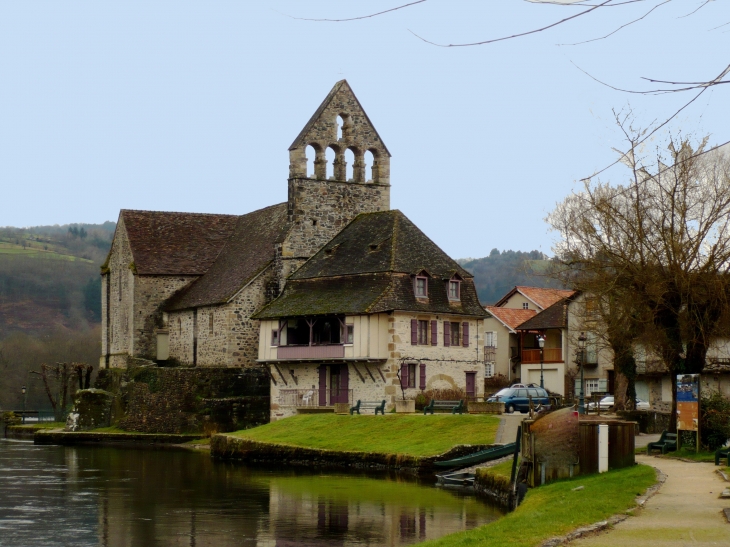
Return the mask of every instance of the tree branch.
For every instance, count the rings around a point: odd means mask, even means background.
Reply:
[[[368,15],[342,19],[329,19],[305,18],[297,17],[286,14],[281,14],[293,19],[298,20],[316,22],[345,22],[370,18],[402,9],[425,2],[427,0],[416,0],[416,1],[379,12]]]

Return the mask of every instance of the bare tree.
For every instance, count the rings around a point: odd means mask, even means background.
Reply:
[[[592,292],[598,298],[602,312],[609,320],[608,337],[617,348],[629,348],[638,334],[661,357],[670,373],[701,373],[710,342],[726,334],[730,287],[730,162],[719,149],[707,154],[707,138],[694,147],[687,138],[670,142],[667,155],[659,153],[652,159],[641,157],[640,143],[646,132],[631,130],[625,118],[619,120],[629,142],[629,152],[621,155],[621,161],[631,170],[628,182],[622,185],[585,181],[583,190],[567,197],[548,217],[549,224],[561,236],[555,250],[561,266],[557,273],[575,288]],[[673,412],[676,407],[676,385],[673,389]],[[624,355],[628,363],[634,356],[628,350]],[[618,328],[623,320],[627,328]]]

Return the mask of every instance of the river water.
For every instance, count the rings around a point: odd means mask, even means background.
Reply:
[[[171,546],[277,546],[402,546],[479,526],[501,517],[501,510],[469,495],[435,488],[431,484],[393,475],[342,474],[337,472],[277,471],[213,462],[207,453],[162,449],[36,446],[29,442],[0,440],[0,546],[17,547],[72,546],[134,547]]]

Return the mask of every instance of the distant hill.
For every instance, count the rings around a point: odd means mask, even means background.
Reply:
[[[480,301],[485,305],[491,305],[495,303],[516,285],[523,285],[543,287],[563,288],[561,284],[550,278],[546,275],[551,265],[549,258],[540,251],[525,252],[508,250],[500,252],[496,247],[490,253],[488,257],[475,259],[471,258],[458,260],[459,264],[475,276],[475,283]]]
[[[108,222],[103,224],[75,224],[18,228],[8,227],[0,228],[0,339],[13,332],[23,332],[31,334],[43,334],[60,329],[83,329],[101,321],[101,287],[99,269],[109,250],[116,223]]]

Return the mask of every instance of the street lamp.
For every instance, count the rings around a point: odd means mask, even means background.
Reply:
[[[25,423],[25,419],[26,401],[26,387],[24,384],[21,389],[23,397],[23,408],[22,423]]]
[[[540,348],[540,370],[541,374],[540,379],[540,387],[544,389],[544,366],[543,368],[544,360],[544,352],[545,336],[541,334],[536,337]]]
[[[579,414],[585,414],[584,385],[584,372],[585,346],[587,339],[584,332],[581,332],[580,336],[578,337],[579,349],[580,382],[579,403],[578,410]]]

